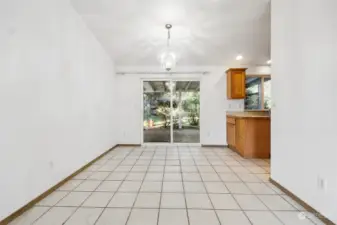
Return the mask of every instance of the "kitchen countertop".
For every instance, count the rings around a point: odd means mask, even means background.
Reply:
[[[242,118],[257,118],[266,119],[270,119],[270,117],[269,112],[262,111],[260,112],[250,112],[246,111],[244,112],[227,112],[226,115],[231,117]]]

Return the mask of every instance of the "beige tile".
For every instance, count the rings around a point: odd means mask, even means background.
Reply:
[[[195,210],[189,209],[188,212],[189,217],[190,225],[220,225],[220,224],[215,213],[215,211],[211,210]]]
[[[127,225],[157,225],[158,211],[158,209],[133,209],[130,215]]]
[[[274,185],[270,183],[264,183],[275,192],[278,194],[282,195],[286,194]]]
[[[98,217],[99,217],[103,210],[103,208],[79,208],[70,218],[65,224],[66,225],[80,225],[78,224],[87,225],[94,225]]]
[[[186,208],[185,199],[184,194],[180,193],[162,193],[161,204],[160,208]]]
[[[305,208],[301,205],[295,201],[290,197],[286,195],[281,195],[282,199],[283,198],[295,208],[298,210],[303,211],[305,211]]]
[[[263,211],[259,212],[255,211],[247,211],[245,212],[249,219],[252,223],[254,225],[282,225],[282,223],[280,221],[275,215],[268,211]]]
[[[29,225],[39,218],[50,209],[49,207],[35,206],[17,218],[12,222],[8,225]]]
[[[179,166],[165,166],[165,173],[180,173],[181,171],[181,167]]]
[[[64,224],[69,217],[75,212],[76,208],[74,207],[54,207],[46,213],[33,224],[36,225],[57,225]]]
[[[114,194],[115,193],[109,192],[93,192],[91,196],[87,197],[89,198],[84,202],[82,206],[87,207],[106,207],[109,202]]]
[[[83,172],[82,172],[77,175],[72,179],[74,180],[84,180],[86,179],[94,173],[91,171],[85,171]]]
[[[181,173],[165,173],[164,176],[164,181],[182,181],[182,178]]]
[[[137,193],[127,193],[117,192],[112,198],[108,205],[108,207],[126,207],[130,208],[133,207],[135,201],[137,196]]]
[[[117,165],[113,164],[106,164],[97,169],[97,171],[106,172],[111,172],[116,169]]]
[[[144,181],[142,184],[140,191],[141,192],[161,192],[162,188],[162,182],[150,182]]]
[[[165,160],[153,160],[150,165],[157,166],[164,166],[165,164]]]
[[[90,180],[86,180],[79,185],[79,186],[74,189],[74,191],[93,191],[99,186],[102,181]]]
[[[235,172],[236,173],[251,173],[251,171],[249,171],[246,167],[240,166],[230,166],[231,170]]]
[[[227,182],[241,182],[240,178],[234,173],[219,173],[219,175],[222,181]]]
[[[204,182],[205,185],[208,193],[229,193],[229,191],[226,187],[223,182]]]
[[[119,187],[122,182],[120,181],[104,181],[97,187],[96,191],[113,192],[117,191]]]
[[[183,173],[198,173],[198,170],[196,166],[182,166],[181,168]]]
[[[156,172],[163,173],[164,172],[164,168],[166,167],[162,166],[155,166],[153,165],[149,167],[148,172]]]
[[[203,181],[205,182],[210,181],[214,181],[219,182],[221,181],[218,175],[216,174],[218,173],[200,173],[201,176]]]
[[[251,191],[255,194],[262,194],[260,195],[267,194],[269,195],[278,194],[270,188],[264,183],[246,183],[246,184]]]
[[[166,166],[179,166],[180,165],[180,161],[178,160],[166,160]]]
[[[58,191],[71,191],[73,190],[84,181],[82,180],[71,180],[67,182],[59,188],[58,187]]]
[[[148,166],[134,166],[131,170],[131,172],[146,172],[148,168]]]
[[[214,166],[215,171],[218,173],[232,173],[232,171],[229,167],[225,166]]]
[[[188,225],[188,221],[186,209],[161,209],[159,215],[159,220],[158,225]]]
[[[192,209],[212,209],[213,207],[209,198],[207,194],[187,194],[189,193],[185,194],[187,204],[187,208]]]
[[[92,165],[85,170],[85,171],[89,171],[94,172],[99,170],[97,169],[99,169],[103,166],[101,165]]]
[[[141,186],[142,182],[140,181],[124,181],[121,185],[118,190],[120,192],[138,192]]]
[[[225,182],[226,187],[229,189],[230,193],[237,194],[252,194],[252,191],[244,184],[246,183],[241,183],[237,182],[235,183]]]
[[[39,202],[35,205],[42,206],[53,206],[57,203],[68,194],[69,194],[69,192],[63,191],[55,191]]]
[[[280,196],[276,195],[258,195],[258,197],[269,209],[274,210],[296,210],[293,206]]]
[[[102,180],[100,181],[104,180],[109,176],[110,172],[95,172],[87,178],[89,179],[87,180]]]
[[[260,167],[256,166],[254,167],[247,167],[247,168],[250,172],[260,174],[267,173],[267,171]]]
[[[164,176],[163,173],[150,173],[148,172],[145,177],[145,181],[162,181]]]
[[[212,202],[215,209],[228,209],[239,210],[240,208],[238,204],[237,204],[235,200],[232,196],[233,195],[227,194],[210,194],[209,196]]]
[[[202,181],[201,176],[200,177],[199,173],[183,173],[183,181]]]
[[[247,182],[261,182],[261,181],[255,174],[249,173],[237,173],[237,175],[242,181]]]
[[[60,201],[55,205],[59,206],[69,207],[74,206],[80,206],[91,194],[91,192],[72,192],[66,196]]]
[[[256,176],[263,182],[269,182],[270,176],[270,174],[253,174]]]
[[[310,215],[302,212],[292,212],[284,211],[286,212],[278,211],[274,211],[274,214],[286,225],[316,225],[309,219],[311,218]]]
[[[106,180],[110,180],[121,181],[125,179],[128,174],[127,172],[112,172],[107,178]]]
[[[223,210],[217,210],[216,212],[221,223],[221,224],[226,225],[251,225],[251,224],[245,214],[241,211]]]
[[[234,195],[234,197],[240,206],[243,210],[268,210],[268,209],[256,196],[252,195]]]
[[[159,193],[139,193],[135,203],[134,207],[141,208],[159,208],[161,194]]]
[[[163,190],[161,191],[166,192],[183,192],[183,183],[181,182],[163,182]]]
[[[127,208],[123,209],[119,208],[106,208],[103,212],[102,214],[97,221],[95,225],[125,225],[130,213],[131,209]]]
[[[203,182],[184,182],[183,185],[184,185],[184,189],[185,193],[206,193],[206,189],[205,188]]]
[[[132,181],[141,181],[143,180],[145,176],[145,172],[130,172],[125,179],[125,180]]]
[[[197,166],[198,169],[200,173],[207,173],[212,172],[210,173],[215,173],[215,171],[212,166]]]
[[[134,166],[119,166],[115,168],[114,172],[129,172],[132,168]]]

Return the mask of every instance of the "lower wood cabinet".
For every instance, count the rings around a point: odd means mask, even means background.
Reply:
[[[246,158],[270,158],[270,117],[241,117],[227,116],[227,142],[230,148],[238,152],[242,156]]]
[[[228,122],[227,125],[227,142],[230,147],[234,147],[235,145],[235,123],[232,123]]]

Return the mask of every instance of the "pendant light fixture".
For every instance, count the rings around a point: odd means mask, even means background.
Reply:
[[[176,63],[176,56],[172,51],[170,47],[170,39],[171,37],[170,30],[172,27],[172,25],[170,24],[166,24],[165,27],[167,30],[168,31],[167,44],[165,52],[161,55],[161,63],[163,67],[166,71],[170,71],[175,67]]]

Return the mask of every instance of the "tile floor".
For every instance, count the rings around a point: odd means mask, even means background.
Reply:
[[[315,225],[324,224],[315,218],[269,182],[269,160],[244,159],[229,149],[220,148],[178,147],[150,146],[152,147],[121,147],[117,148],[43,200],[30,210],[11,223],[11,225],[115,225],[259,225]]]

